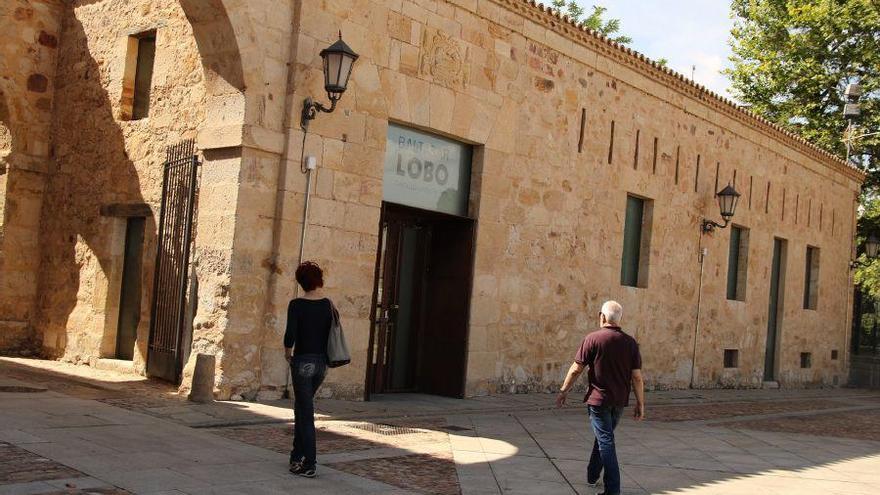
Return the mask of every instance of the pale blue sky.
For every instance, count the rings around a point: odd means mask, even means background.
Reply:
[[[575,0],[589,12],[593,4],[607,7],[607,16],[621,19],[621,32],[634,39],[630,47],[653,59],[668,58],[670,68],[687,76],[691,76],[692,66],[696,66],[694,73],[695,81],[724,96],[730,97],[728,92],[729,80],[718,71],[730,65],[728,59],[731,52],[728,42],[732,25],[728,0]]]

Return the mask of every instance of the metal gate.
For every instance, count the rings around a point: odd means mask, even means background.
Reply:
[[[183,362],[182,342],[185,321],[189,263],[194,208],[196,200],[199,161],[195,151],[195,140],[187,140],[167,148],[164,169],[163,186],[158,234],[147,364],[148,375],[161,378],[179,384]]]

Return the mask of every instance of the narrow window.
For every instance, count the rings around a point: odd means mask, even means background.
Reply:
[[[650,248],[652,205],[652,201],[629,195],[627,197],[621,270],[621,285],[643,288],[647,287],[648,277],[648,263]]]
[[[766,215],[769,211],[769,200],[771,184],[768,180],[765,197],[765,213]]]
[[[800,366],[802,369],[806,369],[811,368],[811,353],[807,352],[804,352],[800,353]]]
[[[738,368],[738,349],[724,349],[723,362],[724,368]]]
[[[831,351],[831,360],[838,360],[838,350],[836,349],[832,350]]]
[[[675,173],[675,184],[677,185],[679,184],[679,180],[680,158],[680,145],[678,145],[676,151]]]
[[[719,182],[720,164],[720,162],[716,162],[715,181],[715,185],[714,187],[713,194],[717,194],[719,190],[718,186]]]
[[[635,145],[634,156],[633,166],[634,170],[638,169],[639,152],[640,140],[640,130],[637,130],[635,141]]]
[[[836,219],[836,209],[832,209],[832,230],[831,232],[832,236],[835,235]]]
[[[652,172],[655,176],[656,174],[658,154],[658,139],[659,138],[655,137],[653,143],[653,151],[652,168]]]
[[[615,121],[611,120],[610,137],[608,156],[608,164],[612,164],[613,158],[614,141],[615,125]]]
[[[583,149],[584,138],[585,126],[586,113],[585,108],[582,108],[581,114],[580,127],[580,131],[578,143],[578,153],[582,153]]]
[[[737,171],[738,170],[734,169],[733,178],[733,187],[736,188],[737,182]]]
[[[750,176],[749,184],[748,205],[749,210],[751,210],[752,206],[752,201],[753,181],[753,176]]]
[[[819,228],[820,232],[822,231],[823,221],[823,215],[824,203],[820,203],[819,220]]]
[[[795,216],[794,222],[796,226],[798,224],[799,214],[799,194],[796,194]]]
[[[699,154],[698,153],[697,158],[695,175],[695,179],[694,192],[698,192],[699,179],[700,171],[701,159],[701,155]]]
[[[781,215],[781,220],[784,221],[785,217],[786,196],[786,190],[787,189],[783,188],[782,200]]]
[[[731,229],[730,234],[730,241],[728,261],[727,288],[727,300],[745,301],[745,297],[747,277],[748,257],[749,229],[733,225]]]
[[[811,225],[812,204],[812,199],[811,197],[808,201],[808,211],[807,226],[810,227]]]
[[[121,120],[138,120],[148,117],[149,113],[151,88],[156,46],[156,30],[128,37],[128,43],[123,82],[121,105]]]
[[[817,310],[818,283],[819,273],[820,251],[818,247],[808,246],[806,250],[805,276],[804,295],[804,309]]]

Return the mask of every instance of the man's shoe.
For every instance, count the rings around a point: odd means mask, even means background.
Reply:
[[[592,487],[590,488],[595,488],[599,487],[602,483],[602,481],[603,480],[599,479],[595,481],[590,482],[592,481],[587,480],[587,486]]]
[[[309,467],[301,466],[300,470],[295,474],[302,477],[307,478],[316,478],[316,467]]]

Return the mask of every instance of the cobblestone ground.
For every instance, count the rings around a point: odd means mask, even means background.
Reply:
[[[16,485],[20,486],[27,485],[34,487],[38,486],[49,491],[40,491],[41,494],[50,495],[126,495],[130,492],[113,487],[94,487],[95,480],[76,470],[54,461],[26,450],[4,442],[0,442],[0,493],[4,493],[4,486]]]
[[[335,463],[328,464],[330,467],[402,488],[409,489],[420,493],[444,495],[456,495],[461,493],[456,469],[451,452],[444,453],[421,454]]]
[[[710,404],[663,405],[652,407],[648,417],[648,421],[669,421],[673,422],[703,420],[710,420],[743,416],[792,413],[810,411],[818,411],[846,407],[846,403],[839,400],[810,399],[810,400],[750,401]]]
[[[818,436],[864,440],[880,441],[880,409],[802,416],[720,423],[719,426],[742,429],[777,432],[799,433]]]
[[[442,428],[449,428],[441,418],[398,421],[394,424],[380,423],[323,421],[316,424],[317,442],[319,462],[332,468],[419,493],[458,494],[460,490],[448,433]],[[257,426],[215,428],[210,430],[218,435],[285,454],[290,453],[293,437],[293,425],[255,425]],[[399,455],[401,451],[416,450],[427,445],[433,452],[421,454]],[[331,461],[345,458],[341,454],[361,452],[354,460]]]

